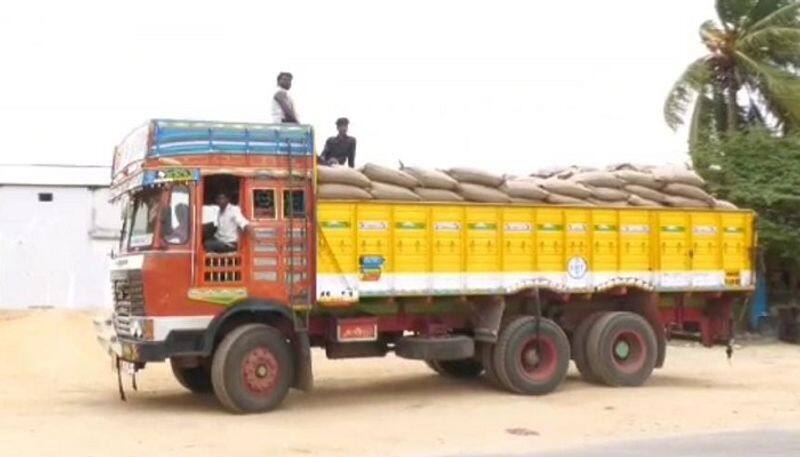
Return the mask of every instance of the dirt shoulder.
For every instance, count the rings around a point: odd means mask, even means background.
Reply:
[[[179,387],[165,364],[153,364],[139,374],[139,392],[130,391],[127,404],[119,401],[110,362],[95,341],[90,314],[52,310],[0,315],[0,442],[9,455],[115,456],[208,456],[218,452],[236,456],[319,455],[343,456],[364,455],[397,456],[520,453],[614,441],[737,430],[800,427],[800,346],[781,344],[753,344],[737,350],[729,364],[722,348],[708,349],[682,343],[670,345],[666,364],[643,388],[617,389],[584,384],[572,368],[565,384],[556,393],[542,397],[523,397],[493,390],[485,382],[452,380],[435,375],[422,363],[394,358],[328,361],[321,352],[315,352],[316,389],[310,393],[292,392],[281,410],[265,415],[233,416],[222,411],[213,397],[197,397]]]

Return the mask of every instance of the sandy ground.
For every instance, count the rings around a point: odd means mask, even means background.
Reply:
[[[316,389],[310,393],[292,392],[281,410],[262,415],[234,416],[222,411],[212,396],[195,396],[181,389],[165,364],[153,364],[139,374],[139,392],[130,392],[128,403],[119,401],[109,360],[96,342],[88,313],[53,311],[0,314],[0,454],[19,456],[143,456],[191,456],[226,455],[249,456],[355,455],[396,456],[519,454],[625,440],[727,431],[787,428],[800,431],[800,347],[781,344],[752,344],[738,350],[729,364],[722,348],[704,349],[684,342],[670,345],[666,368],[657,371],[644,388],[616,389],[584,384],[573,369],[563,387],[546,397],[523,397],[493,390],[480,380],[462,381],[439,377],[421,363],[394,358],[329,361],[320,353],[315,354]]]

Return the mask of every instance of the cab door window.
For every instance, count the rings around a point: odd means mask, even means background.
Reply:
[[[299,189],[283,190],[283,218],[306,218],[306,211],[305,190]]]
[[[191,222],[190,197],[188,188],[184,186],[174,186],[169,196],[169,205],[165,207],[162,222],[162,237],[167,244],[174,245],[181,245],[186,244],[189,240]]]
[[[272,189],[255,189],[253,192],[253,217],[257,220],[272,220],[276,219],[277,209],[276,210],[275,191]]]

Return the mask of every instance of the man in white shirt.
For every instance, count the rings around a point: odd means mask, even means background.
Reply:
[[[206,252],[215,252],[219,253],[234,252],[238,249],[239,235],[239,231],[248,232],[249,222],[243,215],[239,207],[230,203],[228,196],[223,193],[219,193],[215,198],[215,202],[219,209],[217,216],[217,227],[214,236],[206,240],[204,244]]]
[[[293,77],[291,73],[285,72],[281,72],[277,78],[278,89],[273,96],[271,113],[272,117],[272,122],[277,124],[284,123],[291,123],[295,124],[299,123],[293,101],[287,92],[291,89]]]

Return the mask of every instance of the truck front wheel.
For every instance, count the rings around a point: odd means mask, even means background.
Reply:
[[[225,336],[215,352],[212,363],[211,378],[214,391],[220,402],[228,409],[237,413],[251,413],[268,411],[278,406],[285,397],[294,377],[294,365],[289,344],[281,333],[275,328],[261,324],[247,324],[233,330]]]
[[[200,394],[212,392],[211,378],[209,365],[207,360],[201,360],[199,364],[187,367],[185,363],[179,358],[170,358],[170,363],[172,371],[176,379],[183,387],[192,392]]]

